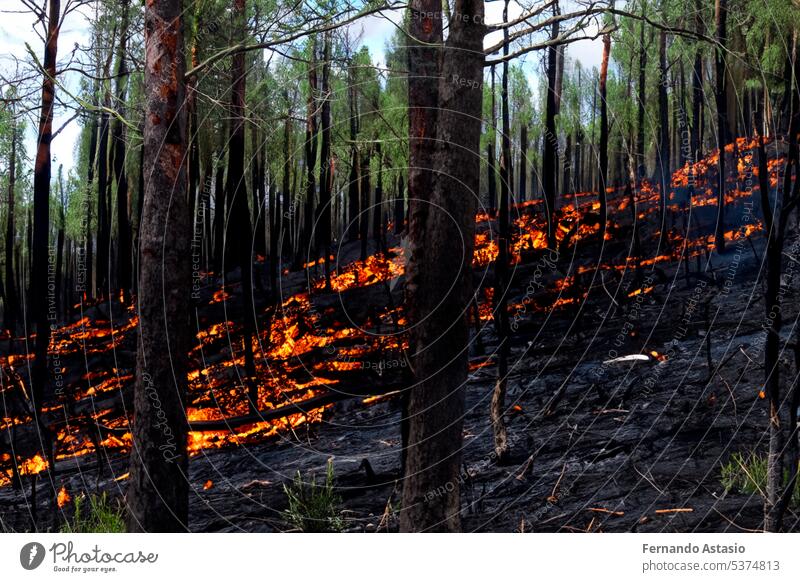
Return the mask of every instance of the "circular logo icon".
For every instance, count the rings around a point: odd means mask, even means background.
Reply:
[[[27,570],[33,570],[40,566],[45,557],[45,549],[43,545],[37,542],[30,542],[23,546],[20,552],[20,562],[23,568]]]

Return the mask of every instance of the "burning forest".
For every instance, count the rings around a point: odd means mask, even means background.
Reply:
[[[797,284],[800,108],[796,5],[779,0],[765,2],[773,21],[741,2],[640,1],[621,3],[548,0],[537,3],[432,2],[304,5],[302,10],[250,0],[188,4],[170,0],[142,5],[125,0],[48,0],[41,6],[22,0],[14,18],[26,13],[43,42],[2,61],[0,125],[3,325],[0,352],[0,531],[106,531],[90,519],[106,515],[117,532],[321,531],[682,532],[797,531],[800,526],[800,406]],[[371,30],[381,18],[395,24],[391,34]]]

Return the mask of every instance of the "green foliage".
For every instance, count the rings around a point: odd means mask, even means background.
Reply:
[[[765,495],[768,474],[767,469],[768,465],[766,457],[751,452],[746,454],[734,453],[728,462],[721,467],[721,482],[727,491],[737,491],[743,493]],[[800,479],[796,479],[794,489],[790,501],[790,507],[800,507]],[[784,482],[789,483],[789,470],[784,472]]]
[[[100,495],[82,495],[75,498],[73,519],[61,528],[61,533],[125,533],[124,510],[120,502],[110,500],[105,492]]]
[[[291,485],[283,485],[288,501],[288,509],[283,513],[289,524],[303,532],[309,533],[330,532],[341,532],[344,528],[344,522],[341,516],[341,499],[335,492],[333,465],[330,459],[327,466],[325,481],[319,485],[313,475],[310,482],[304,482],[301,475],[298,471]]]

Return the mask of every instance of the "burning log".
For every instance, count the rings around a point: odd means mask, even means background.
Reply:
[[[250,424],[280,419],[294,414],[307,413],[334,403],[354,398],[379,395],[395,391],[400,388],[399,384],[388,383],[380,386],[372,385],[369,389],[357,388],[350,392],[337,390],[297,402],[292,402],[276,408],[236,417],[219,420],[190,422],[189,427],[191,431],[224,431]]]

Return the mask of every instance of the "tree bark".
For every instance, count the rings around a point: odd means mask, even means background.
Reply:
[[[497,374],[490,407],[490,418],[493,428],[494,450],[499,461],[504,461],[508,455],[508,439],[504,416],[507,383],[510,334],[507,304],[507,296],[509,248],[509,226],[510,180],[508,164],[511,158],[509,97],[508,92],[508,60],[503,62],[501,93],[502,136],[501,141],[500,190],[498,248],[498,255],[495,262],[494,315],[499,340]],[[507,56],[509,51],[508,30],[504,29],[504,38],[503,55]],[[503,21],[507,21],[509,0],[505,0],[503,11]]]
[[[557,169],[557,153],[558,139],[556,131],[555,119],[557,112],[557,86],[557,61],[558,53],[555,43],[548,48],[547,65],[547,82],[545,112],[545,128],[542,161],[542,177],[547,224],[548,246],[552,249],[556,248],[555,225],[556,181]],[[551,40],[555,40],[559,33],[559,24],[556,19],[551,26]],[[554,17],[559,14],[559,5],[557,0],[553,8]]]
[[[432,161],[435,169],[429,207],[422,224],[418,207],[411,224],[412,248],[418,250],[409,257],[408,270],[411,274],[406,290],[409,300],[414,383],[410,390],[408,410],[408,444],[400,520],[400,531],[458,531],[460,527],[460,474],[464,404],[464,386],[467,376],[469,328],[466,315],[472,298],[472,261],[474,241],[476,198],[480,180],[479,147],[480,142],[483,68],[484,9],[483,0],[456,0],[443,59],[437,97],[436,149]],[[420,130],[432,127],[412,123],[410,137],[419,146]],[[436,25],[424,17],[419,23],[430,30]],[[410,189],[410,199],[418,199],[425,192]],[[413,7],[424,10],[428,5],[414,0]],[[469,79],[470,87],[452,81],[458,79]],[[441,10],[437,5],[425,13],[436,15]],[[452,248],[462,248],[461,256],[453,257]],[[419,100],[411,99],[409,105],[419,105]]]
[[[48,309],[48,294],[49,280],[48,263],[50,220],[51,146],[55,96],[55,83],[58,41],[60,29],[60,0],[50,0],[47,19],[47,33],[43,63],[44,71],[42,86],[41,107],[38,130],[38,140],[34,171],[33,194],[33,211],[32,254],[30,302],[36,327],[35,356],[32,372],[32,393],[31,397],[35,422],[40,426],[42,447],[52,466],[55,462],[50,432],[39,419],[48,383],[48,351],[50,339],[51,314]]]
[[[601,239],[605,235],[607,223],[607,199],[608,177],[608,129],[607,86],[607,78],[608,66],[611,48],[611,35],[606,33],[603,37],[603,49],[599,80],[599,93],[601,118],[600,122],[599,155],[600,160],[599,175],[599,189],[598,193],[600,205],[600,233]]]
[[[718,203],[715,233],[715,246],[718,253],[725,252],[724,225],[726,180],[725,147],[728,140],[727,125],[726,67],[724,53],[726,40],[727,0],[716,0],[715,7],[716,37],[717,44],[715,65],[716,73],[716,87],[715,94],[717,110],[717,138],[719,150],[717,192]]]
[[[7,202],[8,206],[5,239],[5,290],[4,313],[4,327],[13,337],[16,333],[16,323],[19,306],[15,282],[14,267],[15,225],[15,203],[17,144],[17,124],[16,117],[12,117],[12,125],[11,146],[8,165],[8,195]]]
[[[144,74],[146,105],[144,131],[145,162],[147,169],[140,244],[141,264],[139,295],[139,337],[134,404],[133,444],[127,505],[129,511],[127,525],[129,531],[150,532],[185,531],[188,524],[188,512],[186,388],[186,357],[190,344],[189,323],[190,319],[191,263],[187,258],[190,252],[192,212],[187,191],[186,163],[186,127],[182,4],[180,0],[163,0],[147,3],[145,9],[145,59]]]
[[[121,292],[120,297],[123,303],[128,303],[131,285],[131,236],[128,203],[128,180],[125,167],[126,147],[126,133],[123,122],[116,116],[111,126],[113,167],[117,185],[117,256],[116,260],[117,272],[117,287]],[[125,112],[126,88],[128,72],[126,61],[128,26],[129,0],[121,0],[121,26],[117,57],[116,98],[118,115],[125,117]]]

